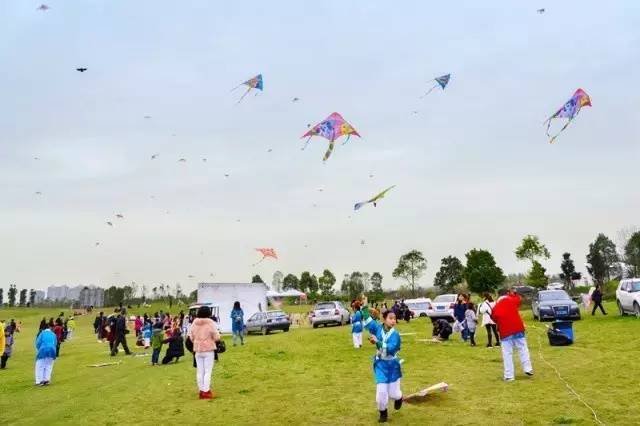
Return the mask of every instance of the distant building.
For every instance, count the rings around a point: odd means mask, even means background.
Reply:
[[[52,301],[63,300],[68,300],[69,287],[65,285],[61,286],[49,286],[47,290],[47,299]]]
[[[36,290],[35,292],[34,303],[36,305],[43,303],[45,299],[45,291],[40,290]]]
[[[104,303],[104,289],[97,287],[90,287],[84,286],[79,294],[79,299],[78,299],[80,306],[86,307],[90,306],[97,307],[103,307]]]

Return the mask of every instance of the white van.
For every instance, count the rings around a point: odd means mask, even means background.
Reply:
[[[429,309],[431,302],[431,298],[417,298],[415,299],[405,299],[405,303],[409,309],[412,313],[412,317],[427,317],[427,310]]]

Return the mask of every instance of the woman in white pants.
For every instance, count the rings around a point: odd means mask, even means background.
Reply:
[[[192,340],[197,370],[197,382],[199,389],[199,399],[212,399],[214,395],[211,390],[211,376],[213,371],[216,346],[216,342],[220,340],[220,336],[216,324],[211,318],[211,311],[209,307],[205,306],[201,306],[197,312],[197,317],[191,325],[189,332],[189,338]]]
[[[55,359],[57,355],[57,337],[50,328],[42,330],[38,335],[35,343],[36,351],[35,378],[35,382],[37,386],[44,386],[49,384],[51,380],[51,376]]]

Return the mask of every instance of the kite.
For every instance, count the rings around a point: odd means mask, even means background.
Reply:
[[[546,135],[550,138],[549,143],[553,143],[558,136],[563,132],[578,114],[583,106],[592,106],[590,98],[583,90],[579,88],[575,92],[571,98],[555,113],[548,119],[545,122],[547,125]],[[552,119],[557,119],[560,118],[565,118],[569,120],[567,122],[556,135],[552,136],[549,133]]]
[[[545,11],[545,9],[543,8],[541,9],[537,9],[537,13],[539,14],[543,14]]]
[[[109,221],[107,221],[106,224],[112,227],[113,227],[113,223]]]
[[[42,192],[38,191],[37,192],[36,190],[35,195],[42,195]]]
[[[151,160],[153,160],[157,158],[160,154],[158,152],[157,154],[153,154],[151,157]]]
[[[146,115],[142,118],[147,119],[151,119],[152,117],[148,115]]]
[[[268,256],[277,260],[278,258],[274,248],[256,248],[255,250],[261,253],[263,257],[262,258],[261,260],[257,262],[253,265],[251,266],[254,266],[260,263],[265,260]]]
[[[76,68],[76,70],[82,73],[88,70],[86,69],[88,68],[79,67],[81,68]]]
[[[40,160],[40,158],[38,157],[33,157],[34,160]]]
[[[352,134],[353,135],[360,137],[359,133],[338,113],[334,112],[327,118],[323,121],[317,124],[304,134],[301,138],[308,138],[303,148],[303,151],[309,143],[311,138],[316,135],[321,136],[329,140],[330,144],[323,158],[325,162],[330,156],[334,148],[335,140],[342,136],[346,135],[347,139],[341,145],[345,145],[349,140]]]
[[[122,219],[125,217],[121,214],[116,214],[116,217],[120,219]]]
[[[227,178],[231,175],[228,174],[224,174],[225,178]]]
[[[87,367],[101,367],[117,365],[121,364],[121,361],[117,361],[119,362],[111,362],[101,363],[97,364],[87,365]]]
[[[376,207],[379,200],[385,197],[386,193],[395,187],[395,185],[394,185],[390,187],[381,192],[369,200],[357,203],[354,206],[354,210],[356,211],[358,210],[366,204],[369,203],[373,203],[374,207]]]
[[[439,77],[437,77],[433,80],[437,83],[427,91],[421,98],[421,99],[427,96],[433,90],[439,86],[444,90],[447,85],[448,85],[450,78],[451,74],[447,74]]]
[[[298,102],[300,99],[296,97],[295,96],[292,100],[293,103]]]
[[[187,161],[185,158],[181,158],[177,161],[179,162],[183,162],[183,163]]]
[[[263,83],[262,74],[258,74],[258,75],[240,84],[231,90],[233,91],[240,87],[240,86],[244,85],[248,86],[247,90],[236,103],[240,103],[243,99],[252,89],[256,89],[262,91],[263,91]],[[258,92],[256,92],[257,97]]]
[[[203,163],[204,162],[207,162],[207,158],[202,158]]]
[[[448,384],[444,382],[439,383],[406,396],[402,399],[406,402],[418,402],[427,396],[436,392],[436,391],[440,391],[444,392],[448,391]]]
[[[96,247],[100,245],[100,242],[96,242],[95,245]]]
[[[46,11],[50,9],[50,7],[49,6],[45,4],[41,4],[37,9],[37,10]]]

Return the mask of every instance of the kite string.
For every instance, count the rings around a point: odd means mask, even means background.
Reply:
[[[249,87],[241,97],[238,101],[237,103],[238,105],[249,92],[251,89],[250,85]]]
[[[541,335],[539,332],[538,337],[538,350],[539,358],[553,370],[561,382],[564,383],[567,388],[584,406],[590,410],[593,416],[595,422],[600,425],[605,425],[605,423],[600,420],[596,412],[577,392],[567,381],[567,380],[563,378],[558,370],[555,366],[545,359],[542,353],[542,342]],[[532,328],[539,329],[533,325]]]
[[[424,95],[419,98],[422,99],[432,92],[438,85],[437,83],[427,91],[428,92],[424,94]]]

